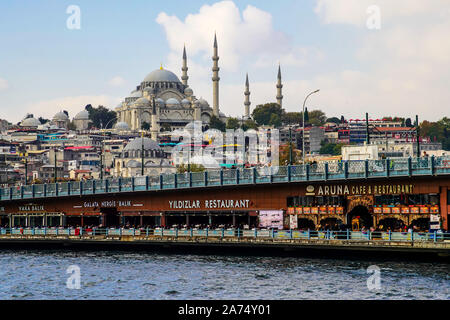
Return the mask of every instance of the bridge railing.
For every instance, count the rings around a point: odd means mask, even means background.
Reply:
[[[337,241],[341,240],[350,241],[415,242],[450,242],[450,233],[444,233],[439,231],[431,232],[402,232],[368,231],[352,231],[348,230],[342,231],[320,230],[322,231],[310,230],[292,230],[258,229],[222,228],[112,228],[73,228],[51,227],[27,228],[15,227],[17,228],[0,228],[0,236],[47,236],[51,237],[62,236],[98,237],[103,238],[122,236],[143,237],[197,238],[224,238],[249,239],[298,240],[322,240]]]
[[[450,175],[450,156],[431,157],[356,161],[339,161],[290,166],[244,168],[221,170],[211,170],[204,172],[165,174],[153,176],[140,176],[129,178],[123,178],[111,177],[106,179],[29,185],[0,188],[0,200],[26,199],[75,195],[80,195],[155,190],[228,185],[295,182],[302,181],[317,181],[359,179],[383,177],[390,177],[436,175]]]

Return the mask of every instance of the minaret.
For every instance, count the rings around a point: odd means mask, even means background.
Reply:
[[[245,116],[244,114],[245,119],[249,119],[250,117],[250,107],[251,103],[249,99],[250,95],[249,86],[248,74],[246,75],[245,92],[244,91],[245,99],[245,103],[244,101],[245,109]]]
[[[185,46],[184,45],[183,54],[183,60],[182,73],[182,77],[181,77],[183,85],[185,85],[187,88],[188,86],[188,80],[189,78],[187,74],[188,69],[187,64],[187,59]]]
[[[159,110],[157,110],[156,103],[154,98],[153,96],[152,103],[152,107],[151,134],[151,138],[155,141],[157,141],[158,137],[158,134],[160,130],[159,123],[158,125],[159,117]]]
[[[218,50],[216,34],[215,33],[214,40],[214,54],[212,58],[213,62],[213,69],[212,67],[213,75],[212,79],[213,83],[213,114],[217,117],[219,117],[219,82],[220,78],[219,77],[219,73],[218,73],[220,69],[218,66],[218,62],[219,58],[218,54]]]
[[[276,87],[277,89],[277,97],[276,95],[277,102],[280,106],[281,108],[282,106],[282,98],[283,100],[282,90],[283,86],[281,80],[281,69],[279,64],[278,73],[278,79]]]

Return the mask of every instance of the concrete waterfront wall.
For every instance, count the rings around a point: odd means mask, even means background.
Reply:
[[[427,259],[450,262],[450,241],[446,240],[438,242],[426,241],[419,241],[409,242],[405,241],[361,240],[288,239],[220,237],[185,237],[163,236],[106,236],[102,235],[98,236],[87,235],[81,236],[72,236],[62,235],[56,236],[20,235],[1,235],[0,240],[0,247],[7,248],[45,249],[49,248],[56,249],[111,250],[144,250],[148,252],[157,251],[175,252],[184,254],[199,253],[250,255],[311,255],[323,258],[344,258],[359,259],[372,258]]]

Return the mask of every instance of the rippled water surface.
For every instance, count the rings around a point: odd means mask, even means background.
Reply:
[[[450,285],[449,265],[441,263],[360,261],[303,258],[299,257],[253,257],[182,255],[134,252],[116,252],[8,251],[2,250],[0,254],[0,299],[278,299],[449,299]],[[81,271],[81,286],[79,290],[66,288],[66,282],[70,274],[65,272],[70,265],[78,265]],[[368,290],[367,279],[372,275],[367,273],[367,268],[371,265],[377,265],[381,271],[381,290]]]

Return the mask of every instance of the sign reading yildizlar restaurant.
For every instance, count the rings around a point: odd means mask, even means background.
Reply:
[[[306,195],[323,196],[330,196],[353,195],[374,195],[397,194],[409,194],[413,193],[414,189],[414,185],[407,184],[403,184],[399,185],[393,184],[367,185],[344,185],[338,184],[336,185],[315,186],[311,185],[307,186],[306,191]]]
[[[226,208],[230,209],[245,208],[250,208],[250,200],[246,199],[247,200],[218,200],[206,200],[202,201],[198,200],[180,200],[168,201],[170,209],[198,209],[202,208],[207,209],[221,209]]]

